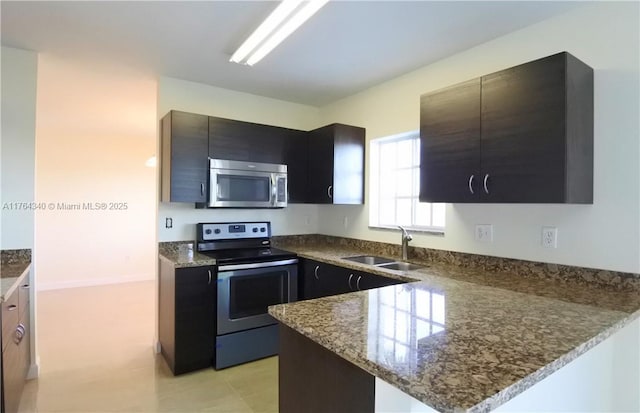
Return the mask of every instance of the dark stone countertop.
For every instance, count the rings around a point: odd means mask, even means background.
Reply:
[[[384,251],[365,250],[357,246],[283,243],[277,246],[297,253],[301,257],[403,280],[410,283],[269,307],[270,313],[281,322],[361,368],[430,406],[444,412],[463,411],[480,412],[497,407],[559,369],[640,316],[640,292],[636,290],[619,291],[615,286],[605,288],[571,281],[524,277],[513,271],[489,271],[485,269],[416,260],[410,260],[425,267],[414,271],[394,271],[344,260],[348,256],[375,254],[395,258]],[[404,324],[403,335],[389,339],[389,331],[394,332],[400,318]],[[392,345],[399,340],[406,345]]]

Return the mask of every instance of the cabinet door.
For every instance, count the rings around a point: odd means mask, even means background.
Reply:
[[[201,203],[206,202],[208,175],[209,170],[207,157],[208,139],[208,120],[207,116],[176,111],[172,111],[162,119],[161,131],[162,145],[162,202],[178,202]]]
[[[331,266],[326,270],[330,275],[326,278],[329,282],[327,288],[330,294],[326,295],[334,295],[347,293],[357,290],[356,285],[357,279],[360,274],[356,271],[351,269],[335,266]]]
[[[288,130],[284,142],[284,162],[288,168],[288,203],[307,203],[308,172],[307,168],[308,164],[308,133],[303,131]]]
[[[282,164],[284,159],[284,145],[288,129],[267,125],[214,117],[209,117],[209,146],[208,153],[210,158],[219,159],[278,164]]]
[[[364,161],[365,129],[358,127],[340,124],[333,124],[309,132],[308,171],[308,199],[309,203],[340,204],[362,204],[364,200]]]
[[[328,126],[309,132],[308,151],[308,183],[307,198],[310,203],[323,204],[329,204],[333,203],[333,185],[334,153],[333,130],[332,126]]]
[[[334,145],[333,183],[332,198],[334,204],[364,204],[364,171],[365,153],[364,149],[365,141],[365,129],[353,126],[340,124],[333,125]]]
[[[303,269],[303,293],[302,295],[303,299],[312,299],[321,297],[319,274],[321,263],[311,260],[304,260]]]
[[[216,273],[214,268],[210,267],[176,268],[175,282],[175,374],[181,373],[211,366],[214,354],[215,336]]]
[[[362,273],[359,281],[357,284],[358,290],[364,290],[376,288],[383,287],[391,285],[404,283],[405,282],[400,280],[377,275],[366,273]]]
[[[564,202],[565,170],[565,130],[566,126],[565,93],[565,54],[558,54],[482,77],[482,166],[482,180],[487,179],[487,191],[482,190],[485,202],[518,203]]]
[[[5,349],[2,353],[3,363],[2,375],[4,403],[4,412],[10,413],[17,412],[19,404],[25,377],[21,376],[21,349],[12,339],[7,345]]]
[[[479,202],[480,198],[480,94],[480,79],[478,78],[421,96],[420,143],[421,150],[420,173],[420,202]]]
[[[4,412],[10,413],[17,412],[29,367],[30,351],[29,320],[29,311],[25,311],[19,323],[13,324],[12,329],[12,333],[2,354],[2,374],[4,405]],[[21,326],[22,337],[20,341],[16,335],[17,326]]]
[[[341,267],[306,259],[303,266],[304,270],[304,280],[303,295],[304,299],[309,299],[341,294],[355,290],[357,275],[355,271]],[[351,277],[351,285],[349,282],[349,277]]]

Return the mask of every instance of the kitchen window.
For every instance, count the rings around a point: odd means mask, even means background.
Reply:
[[[425,203],[419,202],[420,157],[420,142],[418,131],[376,139],[370,142],[370,227],[395,228],[400,225],[413,230],[443,233],[445,224],[445,203]]]

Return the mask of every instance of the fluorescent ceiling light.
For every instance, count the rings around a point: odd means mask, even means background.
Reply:
[[[267,18],[249,37],[231,57],[230,61],[240,63],[246,58],[246,64],[251,65],[255,64],[265,56],[330,0],[308,0],[304,5],[300,6],[303,0],[283,0],[278,6]]]

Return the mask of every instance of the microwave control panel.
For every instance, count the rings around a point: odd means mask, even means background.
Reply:
[[[261,238],[270,238],[270,222],[248,222],[246,223],[204,223],[198,225],[198,230],[201,231],[199,238],[205,241],[236,239]]]

